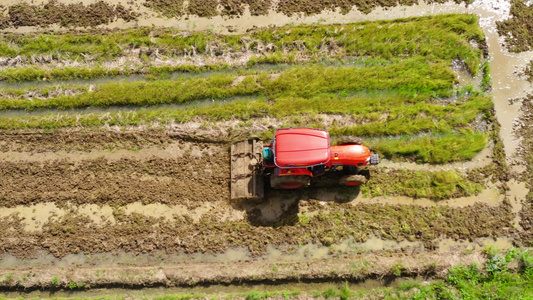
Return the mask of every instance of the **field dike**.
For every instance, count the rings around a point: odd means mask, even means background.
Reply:
[[[516,73],[532,59],[532,52],[510,53],[500,43],[496,22],[507,18],[511,7],[507,2],[475,1],[467,7],[462,3],[422,4],[384,8],[349,2],[367,14],[332,2],[333,7],[309,7],[309,11],[285,1],[223,2],[214,12],[194,1],[127,3],[107,1],[69,5],[60,1],[37,1],[31,4],[7,3],[0,25],[12,41],[0,50],[6,58],[0,68],[15,79],[0,90],[0,295],[30,297],[40,289],[47,291],[37,297],[55,297],[53,292],[75,292],[66,296],[84,297],[99,288],[106,288],[97,297],[117,288],[188,287],[203,293],[212,286],[245,284],[255,286],[299,283],[356,283],[371,279],[385,283],[404,277],[435,281],[446,279],[455,266],[491,266],[496,250],[531,247],[532,208],[529,190],[531,98],[529,82]],[[267,141],[277,127],[310,125],[329,129],[333,142],[347,135],[359,136],[385,158],[378,167],[368,169],[370,180],[360,188],[337,187],[334,176],[306,190],[288,191],[267,190],[264,201],[230,201],[230,144],[254,134]],[[88,9],[102,15],[85,34],[91,38],[91,30],[116,38],[118,48],[86,48],[90,55],[32,51],[14,44],[34,34],[88,25],[67,19],[40,20],[34,12],[52,7],[86,15]],[[461,26],[447,36],[462,47],[457,60],[413,48],[404,56],[401,38],[394,41],[383,28],[409,32],[408,22],[441,22],[461,19]],[[383,34],[385,42],[372,49],[362,44],[353,49],[341,36],[346,28]],[[120,37],[120,28],[131,28],[133,23],[175,26],[138,39],[139,47]],[[445,16],[388,23],[350,24],[356,20],[367,21],[431,15],[445,13],[475,13],[477,17]],[[173,30],[189,29],[191,40],[204,48],[167,47],[164,43],[176,43]],[[317,24],[276,32],[263,26],[286,24]],[[319,29],[332,36],[328,43],[312,36]],[[289,45],[277,41],[272,33],[294,40]],[[107,75],[134,76],[120,82]],[[422,47],[440,43],[426,40],[417,44]],[[369,76],[355,81],[357,71]],[[50,34],[57,42],[66,35]],[[324,84],[320,78],[327,78],[337,84]],[[234,41],[228,33],[244,35]],[[193,90],[205,95],[197,99]]]

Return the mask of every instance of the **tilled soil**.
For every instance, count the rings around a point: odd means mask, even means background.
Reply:
[[[340,10],[344,15],[354,8],[364,13],[369,13],[377,7],[394,7],[400,5],[412,5],[419,2],[415,0],[349,0],[319,1],[307,0],[303,1],[289,0],[274,1],[270,0],[197,0],[186,1],[180,0],[147,0],[142,2],[143,6],[156,13],[160,13],[166,17],[196,16],[210,18],[219,15],[233,17],[238,17],[243,15],[247,6],[252,16],[268,15],[271,10],[290,16],[318,14],[326,10],[333,11]],[[138,20],[141,16],[139,4],[129,0],[125,5],[119,2],[114,5],[115,1],[104,1],[100,0],[87,5],[81,3],[65,4],[56,0],[49,0],[41,4],[22,3],[13,5],[0,7],[6,13],[0,17],[0,29],[15,28],[22,26],[48,26],[54,24],[67,28],[78,27],[92,27],[112,22],[120,19],[126,22]],[[443,3],[448,1],[438,0],[427,0],[426,3]],[[469,2],[465,0],[455,0],[456,3]]]
[[[59,130],[54,132],[22,131],[4,131],[0,132],[0,152],[6,152],[10,151],[23,152],[74,151],[83,151],[107,149],[111,150],[116,149],[135,149],[150,146],[165,146],[177,140],[166,132],[157,130],[109,131],[111,130],[93,131]]]
[[[237,202],[229,199],[229,144],[206,143],[182,140],[163,131],[154,130],[118,132],[103,131],[4,132],[0,150],[16,156],[0,161],[0,203],[5,207],[29,206],[41,203],[52,203],[67,213],[51,214],[38,231],[26,231],[25,216],[13,214],[0,219],[0,250],[21,257],[33,257],[44,250],[60,258],[72,253],[95,253],[110,252],[151,253],[155,251],[165,251],[169,253],[190,253],[199,252],[218,253],[237,247],[247,247],[252,255],[264,254],[268,244],[290,250],[299,245],[311,243],[329,246],[350,239],[361,243],[372,237],[398,241],[421,241],[427,249],[435,249],[438,239],[470,240],[483,237],[500,237],[514,234],[513,222],[514,216],[507,202],[494,206],[480,203],[465,207],[364,204],[341,203],[354,196],[354,192],[330,187],[311,189],[307,192],[289,191],[270,191],[265,202]],[[134,203],[179,205],[190,211],[201,208],[198,220],[192,220],[192,213],[176,213],[172,218],[138,213],[125,213],[123,207]],[[85,204],[109,205],[113,208],[112,220],[104,218],[99,222],[78,211]],[[334,195],[340,201],[320,202],[314,197],[325,192]],[[45,154],[54,151],[67,152],[66,159],[47,159]],[[127,157],[112,158],[115,149],[126,149],[131,155]],[[172,153],[162,156],[159,149],[171,149]],[[106,153],[109,149],[109,153],[95,159],[90,153]],[[278,198],[284,205],[272,205]],[[239,212],[232,218],[225,218],[233,212]],[[147,149],[155,149],[152,156]],[[28,159],[33,155],[40,159]]]
[[[145,161],[124,158],[116,161],[110,161],[104,158],[72,162],[66,160],[35,162],[0,162],[0,200],[3,206],[8,207],[46,202],[54,202],[59,205],[64,205],[68,202],[76,204],[85,204],[89,203],[100,204],[125,205],[132,202],[175,204],[183,204],[193,208],[205,201],[218,201],[229,198],[229,154],[226,147],[198,144],[198,150],[176,155],[175,159],[150,158]],[[209,153],[199,150],[209,148]]]
[[[507,202],[495,207],[480,203],[464,208],[454,208],[442,206],[430,207],[422,207],[414,205],[399,205],[362,204],[356,205],[332,203],[330,208],[326,211],[316,204],[315,215],[302,219],[297,214],[301,207],[295,206],[289,207],[276,224],[260,224],[261,211],[252,209],[248,210],[248,220],[221,222],[216,209],[202,217],[199,222],[194,222],[186,217],[178,217],[171,221],[135,213],[129,215],[121,214],[120,210],[115,213],[116,223],[105,222],[101,224],[94,223],[89,217],[80,215],[73,211],[61,217],[51,218],[43,226],[42,232],[25,233],[21,218],[15,215],[0,220],[0,251],[22,257],[31,257],[43,250],[59,257],[72,253],[94,253],[124,251],[135,253],[143,253],[163,250],[169,253],[183,252],[188,253],[198,252],[217,253],[236,247],[247,247],[252,255],[264,254],[268,245],[290,247],[310,243],[320,244],[328,246],[349,239],[362,243],[372,236],[385,239],[400,241],[423,241],[427,249],[436,248],[435,241],[440,238],[451,238],[455,240],[470,240],[481,237],[494,237],[507,236],[515,232],[512,222],[514,217]],[[299,202],[305,206],[307,202]]]
[[[523,113],[515,124],[515,131],[517,136],[521,138],[521,143],[519,151],[520,157],[525,163],[526,171],[522,173],[522,180],[527,183],[527,187],[530,191],[520,213],[521,219],[520,224],[524,230],[521,233],[522,239],[526,245],[533,246],[533,191],[531,184],[533,181],[533,103],[533,95],[529,95],[522,99],[522,111]]]
[[[511,0],[511,8],[510,13],[512,17],[506,20],[497,22],[497,27],[499,34],[505,38],[506,45],[509,50],[513,52],[519,52],[531,50],[533,45],[533,29],[530,24],[533,20],[533,8],[526,2],[518,0]]]
[[[227,144],[203,143],[190,137],[187,141],[167,131],[145,130],[121,132],[108,131],[6,132],[0,133],[0,152],[22,152],[26,155],[56,151],[77,152],[83,158],[84,152],[125,149],[133,152],[151,147],[162,149],[175,144],[190,144],[172,158],[153,157],[143,158],[52,160],[7,160],[0,162],[0,202],[2,207],[27,206],[38,203],[53,203],[70,212],[60,216],[51,216],[37,232],[26,231],[23,216],[15,213],[0,219],[0,252],[27,259],[44,252],[63,258],[72,253],[92,254],[129,252],[134,254],[163,252],[170,253],[218,253],[239,247],[246,247],[252,256],[264,254],[269,244],[288,253],[305,244],[332,246],[346,240],[361,242],[374,238],[391,241],[422,242],[421,253],[437,249],[439,240],[470,241],[480,238],[516,237],[515,244],[531,244],[533,227],[533,202],[531,192],[521,212],[521,230],[516,228],[511,205],[506,201],[495,206],[480,203],[464,207],[404,205],[361,204],[316,201],[310,192],[305,197],[295,192],[280,192],[263,203],[236,203],[229,200],[229,149]],[[124,213],[123,205],[138,203],[180,204],[189,209],[198,208],[202,202],[216,205],[194,222],[188,214],[175,214],[171,220],[137,213]],[[353,261],[342,261],[342,266],[351,270],[329,267],[328,273],[316,271],[321,264],[306,262],[296,270],[292,264],[278,277],[261,274],[260,279],[299,279],[301,273],[306,278],[351,278]],[[78,211],[81,206],[88,203],[112,205],[114,222],[107,220],[96,222]],[[162,276],[160,282],[175,284],[195,284],[196,277],[182,277],[184,265],[180,265]],[[527,126],[519,132],[524,138],[522,155],[528,163],[525,180],[531,183],[532,166],[530,138],[533,134]],[[325,7],[316,4],[294,9],[296,2],[280,1],[279,7],[286,5],[287,14],[301,13],[308,14]],[[223,264],[235,266],[226,277],[216,277],[210,281],[232,282],[241,273],[240,264]],[[227,15],[240,14],[239,2],[220,0]],[[222,218],[222,208],[242,212],[246,216],[239,220]],[[276,197],[288,203],[275,213],[264,208]],[[124,284],[135,272],[118,268],[117,284]],[[33,284],[28,280],[28,286],[50,286],[51,275]],[[435,265],[433,256],[426,265],[419,262],[411,267],[423,266],[430,272]],[[376,5],[389,6],[387,1],[365,1],[370,8]],[[201,265],[196,269],[211,276],[210,265]],[[201,5],[215,2],[187,1],[188,5],[198,3],[197,12],[203,11]],[[93,276],[94,270],[82,269],[81,279]],[[166,5],[170,1],[146,1],[154,4],[151,8],[157,11],[157,5]],[[0,26],[12,26],[12,21],[0,18]],[[530,99],[524,101],[524,111],[532,111]],[[392,269],[392,263],[376,274],[388,274]],[[531,114],[527,112],[522,119],[525,124],[530,124]],[[257,1],[260,10],[271,1]],[[396,258],[409,268],[405,257]],[[205,14],[213,14],[213,8],[204,8]],[[249,268],[255,269],[258,261],[252,261]],[[334,1],[331,7],[343,7]],[[265,270],[274,270],[274,266],[268,265]],[[342,196],[343,189],[334,191]],[[159,282],[155,280],[143,283]]]
[[[25,2],[7,7],[7,14],[0,17],[0,29],[24,26],[47,26],[53,24],[57,24],[63,27],[70,27],[77,26],[82,27],[95,26],[103,24],[107,24],[119,18],[125,21],[133,21],[137,19],[138,14],[120,4],[116,5],[112,5],[104,1],[96,1],[88,5],[84,5],[81,3],[65,4],[61,3],[56,0],[50,0],[42,5],[33,5]]]

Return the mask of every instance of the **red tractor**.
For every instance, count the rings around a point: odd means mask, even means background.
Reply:
[[[346,140],[335,146],[330,146],[329,132],[321,129],[307,128],[281,128],[276,131],[272,145],[263,145],[258,139],[254,138],[232,145],[231,180],[231,198],[263,198],[263,183],[265,175],[270,177],[270,186],[275,189],[293,189],[307,186],[311,183],[311,178],[323,175],[331,171],[342,169],[344,174],[340,179],[339,184],[354,186],[366,182],[366,177],[359,173],[359,167],[378,164],[379,159],[377,154],[372,154],[368,148],[356,140]]]

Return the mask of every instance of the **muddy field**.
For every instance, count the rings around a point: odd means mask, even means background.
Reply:
[[[338,187],[325,181],[312,188],[294,191],[267,190],[265,199],[257,201],[230,200],[230,144],[252,133],[266,135],[275,128],[289,123],[310,121],[327,127],[346,126],[358,118],[340,114],[326,113],[299,120],[266,116],[221,119],[214,122],[197,116],[192,120],[165,124],[161,118],[148,125],[53,128],[25,128],[0,130],[0,292],[44,290],[158,286],[166,287],[268,282],[334,282],[401,277],[439,278],[456,264],[484,263],[486,249],[528,248],[533,245],[533,197],[529,189],[533,160],[531,123],[533,113],[530,84],[522,73],[533,56],[528,45],[514,44],[504,32],[517,27],[512,18],[519,18],[517,11],[508,1],[475,1],[467,7],[462,1],[421,3],[414,1],[331,1],[327,5],[309,5],[314,1],[129,1],[83,1],[77,4],[51,0],[26,3],[7,1],[0,9],[0,27],[4,34],[29,34],[93,26],[103,31],[149,25],[221,33],[245,32],[253,27],[320,22],[330,24],[451,13],[475,13],[487,44],[470,41],[480,51],[490,70],[491,86],[480,88],[483,74],[474,77],[462,66],[453,91],[469,86],[491,96],[494,106],[461,131],[486,133],[488,142],[472,159],[432,165],[420,163],[409,154],[399,159],[383,160],[379,166],[369,170],[370,180],[367,187],[357,188]],[[43,101],[32,89],[43,83],[39,81],[4,83],[0,98]],[[2,110],[0,116],[39,116],[40,111]],[[432,176],[423,194],[415,191],[418,178]],[[88,67],[101,63],[95,59],[82,62],[78,67]],[[31,59],[19,59],[19,67],[32,66]],[[241,75],[231,83],[232,87],[247,79]],[[212,61],[225,61],[229,55],[215,56]],[[139,52],[134,61],[147,60]],[[163,65],[169,62],[149,57]],[[206,55],[196,62],[203,66]],[[107,108],[99,108],[103,119]],[[372,115],[379,121],[388,117]],[[253,55],[264,55],[256,49]],[[448,99],[442,105],[454,104]],[[307,57],[298,62],[312,61]],[[122,60],[113,58],[114,65]]]

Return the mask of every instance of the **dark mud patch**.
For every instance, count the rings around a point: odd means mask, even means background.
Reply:
[[[289,0],[281,0],[277,7],[277,11],[289,16],[301,14],[308,15],[318,14],[325,10],[332,11],[339,9],[341,13],[346,14],[354,7],[364,13],[369,13],[374,9],[378,7],[394,7],[400,5],[410,5],[417,4],[419,0],[404,0],[386,1],[376,0],[372,1],[362,0],[351,0],[345,1],[341,0],[325,1],[303,0],[305,1]]]
[[[178,218],[172,221],[136,214],[115,216],[117,223],[101,225],[93,222],[87,217],[73,212],[57,218],[51,218],[43,227],[42,232],[31,233],[21,230],[22,221],[13,216],[0,220],[0,250],[4,253],[10,253],[19,257],[32,257],[40,251],[46,251],[60,258],[71,253],[96,253],[122,251],[133,253],[152,253],[157,250],[162,250],[168,253],[219,253],[235,247],[247,247],[252,256],[264,254],[269,244],[289,252],[295,250],[298,246],[311,243],[328,246],[350,239],[356,242],[364,242],[371,237],[400,241],[422,241],[427,249],[434,249],[438,248],[437,239],[448,238],[456,240],[472,240],[479,237],[496,237],[507,236],[515,231],[512,226],[513,215],[508,204],[503,204],[497,207],[480,204],[462,208],[438,207],[424,208],[412,205],[390,205],[368,204],[356,205],[332,203],[327,211],[323,210],[313,216],[299,215],[290,216],[291,221],[278,226],[269,226],[253,225],[247,221],[228,221],[222,222],[215,212],[204,215],[197,224],[186,218]]]
[[[61,3],[56,0],[51,0],[41,5],[35,5],[24,2],[19,4],[12,5],[7,8],[7,14],[0,19],[0,30],[11,27],[30,26],[48,26],[54,24],[64,27],[91,27],[104,24],[108,24],[119,19],[126,21],[132,21],[137,20],[138,14],[120,4],[112,5],[104,1],[96,1],[88,5],[84,5],[81,3],[65,4]]]
[[[522,75],[526,77],[526,78],[529,82],[533,82],[533,61],[530,61],[526,66],[521,74]]]
[[[116,131],[110,131],[104,130],[100,131],[88,130],[75,131],[73,130],[58,130],[53,132],[35,131],[6,131],[0,132],[0,152],[14,151],[19,152],[34,152],[65,151],[85,151],[101,149],[137,149],[150,146],[159,146],[163,147],[175,142],[178,138],[163,131],[159,130]]]
[[[178,17],[183,15],[183,11],[184,7],[183,4],[184,0],[146,0],[143,4],[144,6],[162,14],[163,15],[169,18],[174,17]]]
[[[510,18],[506,20],[496,22],[498,32],[500,36],[505,37],[505,43],[510,52],[519,52],[531,50],[533,45],[533,6],[527,5],[525,0],[511,0]]]
[[[288,16],[311,15],[319,14],[325,11],[335,11],[339,10],[342,14],[346,14],[354,8],[364,13],[369,13],[373,10],[379,7],[389,8],[401,5],[410,5],[417,4],[419,0],[338,0],[326,1],[304,0],[282,0],[276,3],[271,0],[211,0],[207,1],[197,0],[191,0],[185,8],[183,1],[155,0],[146,0],[145,6],[159,12],[168,17],[178,17],[186,15],[195,15],[210,18],[218,15],[234,17],[242,16],[248,6],[251,16],[268,15],[271,10],[273,10]],[[443,3],[448,2],[443,0],[430,0],[426,3]],[[454,0],[455,3],[468,3],[471,1],[465,0]]]
[[[522,114],[516,123],[514,124],[515,134],[522,139],[518,153],[526,170],[526,171],[522,173],[522,180],[525,182],[529,192],[523,205],[520,215],[521,219],[520,224],[524,230],[521,233],[521,237],[524,244],[529,246],[533,246],[533,188],[532,184],[533,180],[533,95],[529,95],[522,99]]]
[[[205,18],[213,17],[219,14],[217,8],[219,0],[190,0],[187,9],[188,14],[200,16],[198,17],[207,17]]]
[[[54,202],[59,206],[64,206],[68,203],[80,204],[107,204],[115,206],[136,202],[144,203],[181,204],[191,208],[199,207],[205,201],[217,202],[229,198],[229,153],[223,149],[219,151],[213,151],[213,154],[184,153],[175,159],[151,158],[145,161],[124,158],[116,161],[110,161],[105,158],[72,162],[66,160],[37,162],[0,162],[0,201],[4,207],[9,207],[47,202]],[[199,149],[208,145],[198,144]]]

